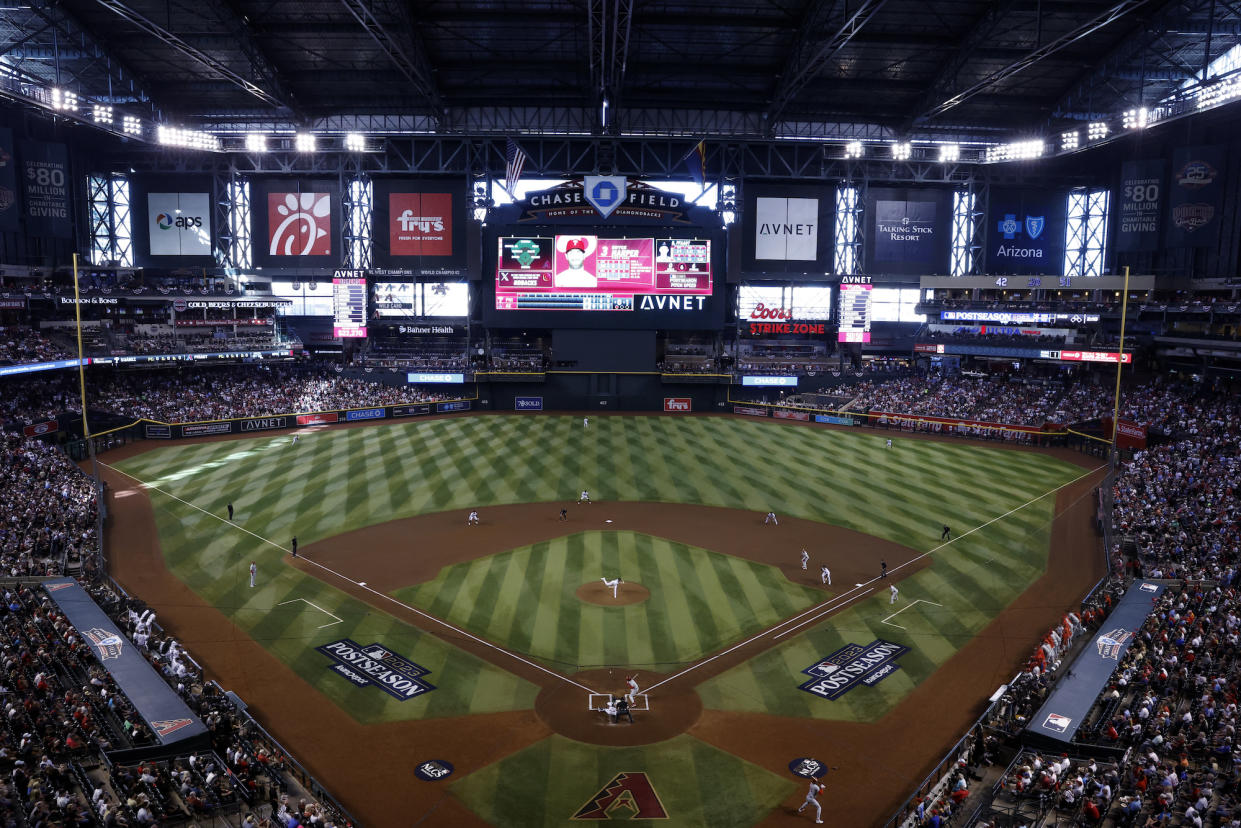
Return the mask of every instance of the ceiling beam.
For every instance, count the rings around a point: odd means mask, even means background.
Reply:
[[[797,31],[794,42],[777,83],[767,115],[769,124],[775,124],[789,103],[805,85],[819,73],[826,64],[850,42],[882,7],[887,0],[861,0],[850,15],[845,3],[834,0],[812,0]]]
[[[396,14],[403,34],[398,37],[385,26],[375,13],[372,2],[368,0],[341,0],[344,6],[370,36],[398,70],[413,87],[416,93],[427,101],[428,106],[437,117],[442,116],[444,105],[426,51],[417,35],[403,2],[389,4],[388,10]]]
[[[994,85],[1023,71],[1146,5],[1151,0],[1118,0],[1114,5],[1052,41],[1036,48],[1005,66],[992,71],[967,87],[957,77],[971,57],[964,48],[960,50],[912,119],[914,124],[923,124],[940,116]],[[982,38],[1000,22],[995,17],[998,8],[993,7],[971,34]],[[1006,7],[998,7],[1002,14]]]
[[[251,62],[251,68],[257,74],[254,79],[243,77],[221,61],[195,47],[176,34],[162,27],[126,5],[120,0],[95,0],[101,5],[208,70],[215,75],[224,78],[247,93],[275,109],[293,111],[286,96],[278,88],[277,78],[261,76],[260,67]]]
[[[630,35],[632,30],[634,0],[587,0],[587,27],[589,43],[589,63],[592,103],[600,108],[600,127],[609,131],[616,122],[616,116],[628,64]]]

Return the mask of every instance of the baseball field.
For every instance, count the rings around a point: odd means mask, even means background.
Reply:
[[[959,441],[896,437],[888,449],[888,433],[710,416],[581,416],[473,415],[350,428],[212,441],[133,445],[104,456],[110,491],[109,547],[116,580],[149,602],[211,675],[245,699],[259,718],[368,826],[445,825],[562,826],[580,822],[655,819],[677,826],[792,825],[806,785],[788,767],[804,756],[833,767],[822,804],[833,824],[880,825],[1062,614],[1099,576],[1088,494],[1099,478],[1094,458]],[[593,710],[625,692],[629,676],[639,683],[632,723]]]

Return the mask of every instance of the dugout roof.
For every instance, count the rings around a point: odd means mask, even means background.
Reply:
[[[691,137],[823,135],[822,124],[878,126],[924,137],[942,133],[991,140],[1024,129],[1041,129],[1160,101],[1239,41],[1241,9],[1234,3],[1089,0],[452,0],[34,0],[28,5],[12,3],[0,18],[0,72],[66,87],[145,116],[191,126],[307,124],[334,117],[344,129],[483,134],[603,132]]]

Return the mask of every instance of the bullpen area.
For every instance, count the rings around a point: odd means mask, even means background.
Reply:
[[[824,818],[837,824],[881,825],[969,723],[989,694],[1024,663],[1038,637],[1084,594],[1100,573],[1089,494],[1102,475],[1093,458],[941,439],[895,438],[886,433],[721,416],[556,416],[472,415],[358,428],[306,429],[260,437],[128,447],[106,454],[113,573],[122,586],[145,598],[212,676],[247,700],[256,714],[365,825],[565,826],[591,821],[658,819],[671,826],[796,825],[806,782],[789,771],[803,757],[827,764]],[[633,722],[598,709],[628,694]]]

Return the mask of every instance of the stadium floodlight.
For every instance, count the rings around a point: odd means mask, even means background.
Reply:
[[[113,107],[110,105],[94,104],[92,112],[93,116],[93,121],[97,124],[111,125],[113,121]]]
[[[128,135],[142,136],[142,126],[141,121],[138,117],[130,115],[124,115],[122,122],[123,132]]]
[[[314,135],[309,133],[298,133],[295,138],[295,149],[299,152],[311,153],[316,151],[316,139]]]
[[[52,89],[52,105],[54,109],[62,111],[76,111],[78,107],[78,96],[74,92],[56,87]]]
[[[245,138],[245,145],[247,152],[255,153],[259,153],[267,151],[267,136],[260,133],[248,133]]]
[[[1090,123],[1087,128],[1087,139],[1091,142],[1097,141],[1106,138],[1109,132],[1108,123],[1099,121]]]
[[[359,133],[348,133],[344,139],[344,145],[346,150],[352,152],[363,152],[366,148],[365,137]]]
[[[960,146],[957,144],[944,144],[940,146],[939,155],[939,161],[942,163],[953,163],[958,161],[960,157]]]
[[[844,152],[844,157],[854,159],[861,158],[864,153],[864,149],[863,145],[860,141],[854,140],[845,145]]]
[[[1045,140],[1040,139],[1032,139],[1023,141],[1018,141],[987,147],[985,154],[985,162],[991,163],[1015,160],[1032,160],[1042,157],[1046,150]]]
[[[217,137],[203,132],[160,125],[157,129],[157,142],[162,145],[201,150],[218,151],[220,147],[220,141]]]
[[[1204,109],[1225,103],[1241,96],[1241,77],[1234,74],[1225,79],[1217,81],[1208,86],[1202,86],[1195,93],[1197,100],[1197,109]],[[1153,115],[1149,120],[1154,121]]]
[[[912,146],[911,142],[893,142],[891,146],[892,159],[899,161],[907,160],[911,157],[912,151]]]
[[[1149,115],[1149,110],[1145,107],[1127,110],[1123,115],[1123,128],[1127,130],[1139,129],[1143,129],[1148,125]]]
[[[1068,151],[1076,150],[1079,147],[1080,137],[1078,130],[1070,130],[1061,133],[1061,151]]]

